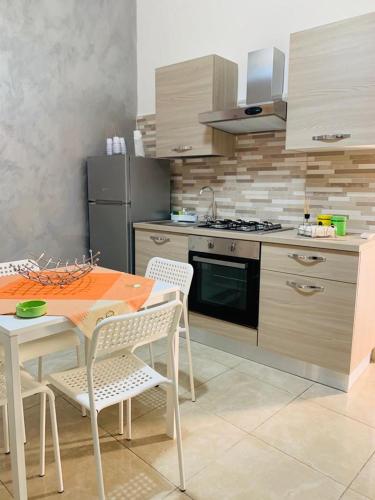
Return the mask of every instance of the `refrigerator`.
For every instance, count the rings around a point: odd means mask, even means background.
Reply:
[[[134,273],[134,239],[133,222],[170,219],[170,166],[168,160],[161,160],[123,155],[90,157],[87,161],[88,197],[90,247],[93,252],[100,251],[99,265],[124,272]]]

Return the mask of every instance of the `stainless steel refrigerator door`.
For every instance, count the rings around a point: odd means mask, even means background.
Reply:
[[[113,202],[115,201],[124,203],[129,202],[129,160],[128,156],[120,155],[112,156],[100,156],[88,158],[87,163],[88,189],[88,201],[106,201]]]
[[[160,160],[138,157],[130,157],[130,191],[131,209],[130,218],[132,222],[137,222],[149,220],[170,219],[170,165],[168,160]]]
[[[129,205],[123,204],[112,204],[94,203],[90,202],[89,206],[90,247],[94,252],[101,251],[99,265],[105,267],[125,272],[131,272],[130,233],[131,227],[128,221],[128,217]]]

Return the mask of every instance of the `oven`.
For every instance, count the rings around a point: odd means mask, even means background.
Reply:
[[[258,323],[260,264],[260,242],[211,237],[189,236],[189,261],[194,269],[194,273],[191,290],[189,296],[189,309],[205,315],[257,329]]]

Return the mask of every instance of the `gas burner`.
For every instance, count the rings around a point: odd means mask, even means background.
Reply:
[[[269,221],[258,222],[256,221],[247,221],[240,219],[235,220],[227,219],[221,219],[223,220],[206,221],[197,227],[222,230],[242,231],[245,232],[275,231],[282,230],[281,224],[275,224]]]

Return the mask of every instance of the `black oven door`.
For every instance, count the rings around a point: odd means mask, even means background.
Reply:
[[[189,261],[194,269],[194,273],[191,290],[189,296],[189,309],[206,315],[242,325],[257,328],[258,324],[260,260],[239,258],[191,251],[189,255]]]

